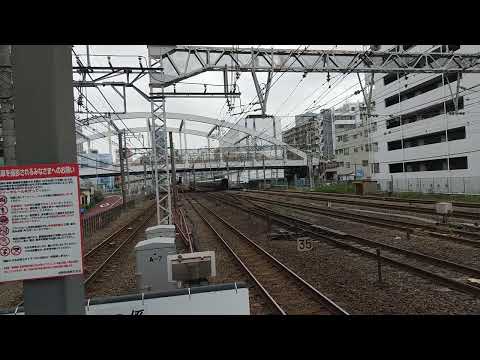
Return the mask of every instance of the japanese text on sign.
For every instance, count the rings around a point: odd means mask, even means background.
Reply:
[[[78,180],[79,172],[77,164],[48,164],[44,165],[20,166],[14,167],[0,167],[0,282],[63,276],[82,273],[81,235],[79,205],[79,189]]]

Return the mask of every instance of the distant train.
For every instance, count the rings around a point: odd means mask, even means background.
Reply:
[[[220,191],[232,189],[239,189],[240,186],[233,182],[229,182],[228,178],[220,178],[218,179],[201,181],[197,181],[194,188],[192,183],[190,186],[190,190],[201,191]]]

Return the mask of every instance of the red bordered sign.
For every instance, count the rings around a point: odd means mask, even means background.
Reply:
[[[79,168],[78,164],[64,163],[38,164],[22,166],[6,166],[0,167],[0,223],[2,239],[2,250],[0,258],[0,282],[57,277],[79,274],[83,274],[82,253],[82,237],[80,215],[80,201]]]

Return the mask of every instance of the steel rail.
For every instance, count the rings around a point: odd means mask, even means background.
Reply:
[[[402,198],[394,196],[359,195],[355,194],[340,193],[336,193],[320,192],[322,193],[304,191],[294,190],[268,190],[271,192],[276,192],[289,193],[310,195],[317,196],[328,196],[337,197],[354,198],[372,200],[385,201],[398,202],[415,203],[428,205],[437,203],[439,201],[427,199],[414,199]],[[480,209],[480,203],[456,201],[450,201],[454,207],[476,208]]]
[[[480,277],[480,269],[473,268],[469,266],[464,265],[429,255],[424,254],[416,251],[404,249],[397,246],[387,244],[373,240],[368,239],[355,235],[349,234],[323,227],[321,228],[310,222],[298,218],[290,217],[285,217],[288,219],[294,219],[303,225],[329,232],[346,239],[350,239],[371,246],[379,247],[387,250],[426,261],[436,264],[443,265],[462,272],[466,274],[471,274]],[[277,216],[283,217],[284,215],[262,206],[254,204],[256,206]],[[218,196],[210,196],[220,200],[221,200]]]
[[[256,284],[262,292],[279,312],[282,315],[286,315],[286,313],[259,281],[248,267],[240,258],[236,253],[229,245],[225,239],[219,234],[213,226],[201,213],[193,204],[192,199],[185,198],[192,208],[197,214],[205,223],[228,250],[234,257],[243,269],[247,272],[250,277]]]
[[[273,256],[231,224],[212,210],[203,204],[199,202],[197,203],[214,216],[218,220],[221,222],[234,233],[245,240],[263,255],[267,256],[269,260],[273,261],[275,265],[279,266],[281,269],[285,271],[297,281],[301,283],[305,287],[322,300],[323,304],[337,312],[341,314],[348,315],[348,313],[343,309],[318,290],[288,267]]]
[[[145,219],[141,222],[137,228],[133,230],[123,242],[116,248],[114,252],[109,255],[106,260],[103,261],[88,277],[84,282],[85,285],[89,284],[98,274],[123,247],[133,238],[137,235],[137,234],[152,217],[156,213],[152,210],[148,215],[148,211],[152,209],[150,208],[137,217],[134,221],[141,217],[141,216],[145,216]],[[122,229],[125,230],[125,227]]]
[[[330,208],[328,210],[313,206],[308,206],[275,200],[261,198],[243,194],[238,194],[239,196],[252,198],[258,201],[297,209],[310,212],[314,212],[326,216],[345,219],[356,222],[403,231],[406,231],[409,227],[413,227],[415,232],[422,232],[444,240],[453,241],[466,244],[477,247],[480,246],[480,241],[460,237],[456,237],[438,232],[442,230],[428,225],[411,223],[399,220],[373,218],[367,215],[347,213],[346,212]],[[453,229],[448,229],[449,232],[464,235],[472,235],[477,236],[477,234]]]
[[[384,208],[389,209],[403,211],[417,212],[429,214],[434,215],[438,215],[434,209],[421,208],[409,206],[388,204],[372,203],[365,202],[353,200],[341,199],[328,199],[329,196],[333,198],[336,195],[329,195],[325,196],[322,194],[309,194],[301,195],[298,193],[288,194],[292,192],[287,192],[279,190],[264,190],[260,191],[256,190],[248,190],[252,192],[273,193],[279,193],[285,196],[289,196],[299,198],[306,198],[314,200],[320,199],[326,201],[330,201],[340,203],[370,207]],[[466,218],[476,220],[480,220],[480,213],[474,213],[454,210],[450,216],[460,218]],[[382,199],[378,199],[379,201]]]
[[[240,206],[232,202],[228,202],[222,199],[223,202],[231,206],[236,207],[248,213],[252,213],[265,217],[267,212],[273,221],[298,229],[292,222],[304,225],[303,231],[312,235],[326,240],[339,247],[356,252],[371,258],[376,259],[380,258],[382,261],[414,273],[428,279],[433,279],[445,285],[450,288],[479,297],[480,297],[480,287],[473,286],[432,272],[391,258],[384,255],[378,255],[362,248],[349,244],[332,236],[339,236],[339,232],[332,229],[330,237],[324,233],[319,232],[319,227],[314,224],[304,220],[290,216],[284,215],[256,204],[252,204],[262,209],[261,211],[257,211]],[[393,252],[397,251],[405,256],[415,257],[426,261],[432,263],[442,264],[463,272],[479,274],[480,270],[468,267],[445,260],[414,252],[402,249],[349,234],[345,234],[345,239],[364,243],[373,248],[371,244],[388,249]],[[328,232],[328,228],[322,227],[323,232]],[[278,218],[284,218],[287,221],[283,221]]]

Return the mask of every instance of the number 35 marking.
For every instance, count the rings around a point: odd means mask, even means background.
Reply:
[[[311,239],[306,238],[299,238],[301,239],[297,239],[297,250],[300,251],[309,251],[313,249],[313,244]]]

